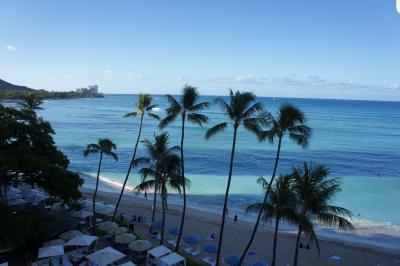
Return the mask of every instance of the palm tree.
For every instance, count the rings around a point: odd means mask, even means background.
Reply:
[[[41,98],[40,98],[38,94],[30,92],[26,94],[24,98],[24,101],[19,103],[20,106],[24,109],[26,109],[32,111],[44,109],[40,106],[43,102]]]
[[[176,153],[181,149],[177,146],[169,147],[169,137],[167,133],[161,133],[157,135],[154,135],[154,140],[152,141],[148,139],[144,140],[144,144],[148,154],[149,158],[141,158],[141,160],[150,162],[150,166],[142,168],[140,171],[142,176],[142,182],[135,188],[138,190],[146,190],[150,188],[154,188],[153,206],[151,222],[153,223],[155,219],[157,192],[160,192],[162,204],[162,222],[161,239],[160,244],[163,244],[164,240],[165,224],[165,218],[166,202],[168,194],[168,187],[177,190],[180,194],[182,185],[187,185],[191,182],[186,180],[182,184],[181,173],[181,165],[180,156]]]
[[[265,194],[263,203],[266,203],[270,192],[271,186],[273,183],[278,165],[283,138],[286,134],[296,144],[304,148],[308,146],[311,135],[311,128],[305,124],[306,120],[305,116],[299,109],[292,105],[288,104],[281,105],[275,119],[271,114],[269,120],[271,128],[263,133],[263,138],[269,140],[272,144],[277,137],[278,141],[278,144],[274,166],[270,182]],[[241,265],[255,237],[260,221],[262,213],[262,209],[260,209],[250,239],[243,252],[239,264]]]
[[[139,100],[135,103],[136,111],[134,112],[130,112],[124,115],[125,118],[129,117],[133,117],[140,116],[140,121],[139,130],[134,150],[129,166],[122,188],[118,199],[116,205],[112,219],[113,220],[115,219],[119,206],[121,200],[124,192],[125,187],[129,177],[131,169],[134,167],[134,164],[137,150],[141,135],[144,117],[146,115],[151,118],[158,120],[160,119],[159,116],[151,112],[153,108],[157,107],[157,104],[152,104],[152,97],[148,94],[140,93],[138,99]]]
[[[227,128],[229,123],[233,128],[233,137],[228,178],[224,200],[224,204],[222,214],[222,219],[220,228],[217,257],[216,260],[216,265],[219,266],[225,220],[227,208],[227,201],[232,177],[236,142],[238,129],[242,124],[245,129],[257,135],[260,141],[261,140],[262,126],[267,125],[266,114],[261,103],[255,103],[256,97],[253,93],[247,92],[242,93],[239,91],[233,93],[231,89],[228,104],[223,98],[218,98],[214,101],[219,105],[223,112],[228,118],[229,122],[224,122],[214,126],[207,131],[205,136],[207,140],[214,135],[223,131]]]
[[[294,168],[291,175],[293,179],[293,188],[298,200],[298,208],[297,212],[298,218],[298,235],[297,233],[294,261],[294,266],[297,266],[299,243],[302,233],[309,235],[311,240],[315,241],[319,253],[320,251],[318,241],[313,224],[314,220],[320,223],[320,224],[340,229],[349,230],[354,229],[353,225],[345,217],[351,218],[352,215],[350,211],[341,207],[330,205],[330,202],[336,194],[341,191],[339,179],[327,179],[329,172],[327,168],[323,165],[317,164],[310,164],[304,163],[303,167]]]
[[[159,127],[162,129],[164,128],[175,120],[180,116],[181,118],[181,141],[180,145],[181,159],[181,165],[182,183],[185,177],[184,164],[184,146],[185,128],[185,124],[186,120],[192,123],[196,124],[200,126],[208,122],[208,117],[202,114],[196,113],[209,107],[209,102],[203,102],[197,103],[199,95],[196,87],[186,85],[183,89],[182,94],[178,100],[170,95],[166,95],[167,98],[170,104],[169,108],[166,109],[167,116],[161,120]],[[186,189],[184,184],[183,187],[183,206],[180,227],[179,233],[176,244],[175,251],[179,250],[179,246],[183,231],[185,218],[186,208]]]
[[[274,266],[276,265],[276,252],[279,224],[282,219],[292,222],[297,222],[297,216],[295,211],[296,203],[296,196],[291,186],[291,175],[280,175],[271,188],[271,189],[266,203],[256,203],[251,205],[247,207],[247,212],[258,213],[261,209],[262,215],[262,220],[265,222],[269,220],[273,217],[275,217],[274,239],[273,242],[273,251],[271,265]],[[262,177],[260,177],[257,182],[262,186],[266,193],[268,189],[269,185],[268,181]]]
[[[100,174],[103,155],[107,155],[112,157],[114,160],[118,160],[118,156],[112,151],[116,149],[116,146],[111,140],[106,138],[107,139],[100,139],[99,138],[98,143],[94,143],[87,145],[86,149],[84,151],[84,157],[87,157],[89,154],[100,153],[100,155],[98,169],[97,173],[95,190],[93,196],[93,226],[92,228],[94,236],[96,233],[96,227],[95,229],[96,221],[96,213],[95,204],[97,192],[98,191],[99,179]]]

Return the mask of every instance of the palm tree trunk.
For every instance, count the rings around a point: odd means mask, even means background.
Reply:
[[[93,210],[93,225],[92,229],[93,235],[96,235],[96,211],[95,204],[98,188],[99,183],[99,179],[101,168],[103,153],[104,152],[100,152],[100,157],[99,162],[97,175],[96,182],[95,190],[93,196],[93,206],[92,204]]]
[[[182,116],[181,141],[181,151],[180,149],[181,155],[181,170],[182,180],[181,180],[183,187],[183,206],[181,220],[179,232],[175,249],[175,251],[178,251],[183,232],[185,218],[186,208],[186,189],[184,165],[184,152],[183,148],[184,142],[185,122],[186,115],[184,113]]]
[[[162,187],[162,219],[161,236],[160,241],[160,245],[163,245],[164,241],[165,227],[165,197],[166,191],[165,184],[163,184]]]
[[[279,160],[281,147],[282,141],[282,136],[280,136],[279,139],[278,145],[275,162],[270,182],[269,183],[267,190],[264,197],[263,204],[264,205],[266,204],[271,188],[273,182],[275,177],[278,164]],[[262,213],[262,208],[260,208],[255,225],[254,226],[250,239],[246,247],[241,256],[241,258],[238,266],[241,266],[254,239],[261,219]]]
[[[227,204],[229,192],[231,181],[233,169],[234,158],[236,142],[237,131],[237,127],[234,127],[234,131],[232,147],[230,163],[230,166],[227,185],[224,200],[224,204],[222,214],[222,219],[220,229],[218,245],[218,248],[216,260],[216,266],[218,266],[220,263],[221,248],[222,248],[223,235],[225,220],[227,208]]]
[[[152,214],[151,223],[153,223],[155,219],[156,204],[157,198],[157,182],[156,180],[154,187],[153,205]]]
[[[128,171],[123,184],[119,197],[117,201],[115,209],[113,215],[112,219],[114,222],[119,206],[120,202],[122,198],[126,184],[128,180],[132,167],[133,169],[133,164],[135,159],[137,150],[141,135],[144,114],[142,114],[141,117],[140,121],[140,125],[138,135],[134,149],[134,152],[132,158],[130,162]]]
[[[298,260],[298,255],[299,243],[302,231],[301,232],[301,228],[299,224],[298,231],[298,232],[296,240],[295,253],[294,257],[294,261],[293,266],[297,266]]]
[[[280,215],[278,212],[276,216],[275,227],[274,234],[273,251],[271,265],[271,266],[275,266],[276,264],[276,252],[277,242],[279,226],[280,219]]]

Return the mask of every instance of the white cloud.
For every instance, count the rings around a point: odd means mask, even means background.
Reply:
[[[113,72],[111,70],[107,69],[106,71],[105,69],[103,73],[106,75],[109,75]]]
[[[8,44],[10,45],[6,45],[5,48],[7,51],[12,52],[16,51],[17,48],[15,46]]]

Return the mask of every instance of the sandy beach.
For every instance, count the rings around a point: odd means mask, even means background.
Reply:
[[[299,249],[299,265],[350,265],[354,266],[377,265],[383,266],[390,265],[400,265],[400,251],[389,250],[326,239],[319,237],[321,252],[319,257],[316,249],[312,244],[310,250],[304,249]],[[219,230],[220,215],[195,209],[188,209],[184,230],[184,234],[198,234],[201,238],[200,246],[207,243],[206,236],[212,233],[218,234]],[[240,216],[238,221],[235,225],[232,217],[229,217],[225,230],[222,255],[233,253],[240,254],[248,240],[252,228],[252,224],[248,222],[240,221]],[[272,226],[265,225],[260,229],[250,250],[255,251],[256,255],[246,257],[246,263],[258,261],[270,261],[272,250]],[[152,201],[137,197],[128,192],[124,196],[120,206],[120,212],[123,213],[141,215],[147,217],[148,222],[151,217],[151,207]],[[279,234],[277,253],[277,265],[291,265],[293,261],[294,248],[295,242],[295,234],[284,232]],[[178,226],[180,219],[180,206],[169,204],[169,210],[167,213],[167,228]],[[115,204],[118,196],[114,193],[99,191],[97,200],[106,203]],[[148,225],[144,223],[135,225],[135,231],[143,238],[151,239],[148,233]],[[91,189],[82,189],[84,195],[89,198],[92,193]],[[328,258],[333,255],[340,257],[340,260],[333,260]],[[157,218],[159,219],[161,215],[158,209]],[[305,237],[302,242],[307,243]],[[201,255],[196,258],[203,258]],[[153,240],[155,244],[158,241]]]

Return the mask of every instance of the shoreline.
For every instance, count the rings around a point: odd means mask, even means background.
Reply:
[[[321,256],[319,257],[313,244],[311,244],[311,250],[304,250],[300,249],[300,254],[307,252],[310,256],[301,256],[301,265],[336,265],[340,262],[340,265],[400,265],[400,254],[399,249],[382,247],[373,245],[366,243],[350,241],[339,237],[332,237],[317,233],[321,248]],[[220,216],[218,212],[188,206],[184,234],[199,234],[202,239],[211,233],[217,234],[219,230]],[[249,238],[253,223],[240,216],[238,224],[233,224],[232,214],[230,214],[224,236],[224,241],[223,254],[231,253],[235,253],[239,254],[243,249]],[[152,198],[149,193],[147,201],[140,192],[138,194],[126,191],[120,206],[120,212],[139,215],[146,216],[148,223],[151,216],[151,210]],[[250,250],[256,251],[258,260],[270,258],[272,247],[272,238],[273,228],[267,224],[260,227],[253,245]],[[278,249],[282,249],[286,255],[277,255],[285,259],[285,263],[277,265],[287,265],[293,262],[289,259],[294,249],[295,230],[284,229],[279,232],[278,245]],[[116,192],[116,187],[106,183],[102,182],[98,194],[97,201],[101,201],[106,203],[115,205],[118,194]],[[181,208],[180,204],[170,201],[169,204],[170,209],[167,214],[167,225],[166,230],[179,225],[180,212]],[[90,199],[93,192],[91,187],[87,183],[81,188],[82,194]],[[147,226],[143,226],[146,228],[140,228],[139,232],[147,238]],[[340,261],[331,260],[328,257],[333,255],[341,257]],[[107,187],[108,192],[102,190],[103,186]],[[307,243],[306,239],[302,237],[302,243]],[[355,258],[359,259],[364,258],[359,261],[354,261]],[[371,264],[370,261],[376,261],[376,263]],[[160,214],[159,207],[156,212]],[[253,259],[249,255],[248,260]],[[200,244],[204,244],[204,240]]]
[[[400,265],[400,255],[398,251],[389,249],[372,247],[365,244],[355,244],[345,241],[340,241],[320,236],[318,237],[321,248],[321,256],[319,256],[313,243],[310,250],[300,249],[299,264],[302,265]],[[218,234],[219,230],[220,215],[210,212],[195,209],[188,207],[185,225],[184,234],[198,234],[201,238],[200,246],[206,243],[205,237],[211,233]],[[252,227],[252,222],[238,220],[240,221],[234,225],[231,215],[227,220],[224,236],[222,255],[230,253],[240,254],[249,238]],[[246,262],[255,262],[252,260],[270,260],[272,249],[272,227],[268,226],[262,226],[259,230],[251,249],[250,250],[256,252],[257,256],[247,256]],[[123,213],[141,215],[147,217],[147,223],[150,222],[152,201],[150,198],[146,200],[130,193],[125,193],[118,213]],[[278,241],[278,265],[291,265],[292,261],[292,255],[294,251],[295,233],[286,231],[280,231]],[[167,213],[166,232],[171,228],[179,225],[181,206],[173,203],[169,203],[170,210]],[[106,192],[98,190],[97,201],[103,202],[115,205],[116,200],[118,195],[112,192]],[[135,231],[144,238],[149,238],[147,224],[139,224],[135,226]],[[93,191],[88,188],[82,188],[82,193],[89,198],[92,196]],[[340,261],[331,260],[328,256],[340,256]],[[156,219],[160,219],[160,211],[157,207]],[[307,244],[307,239],[302,237],[303,244]],[[166,233],[166,239],[171,237]]]

